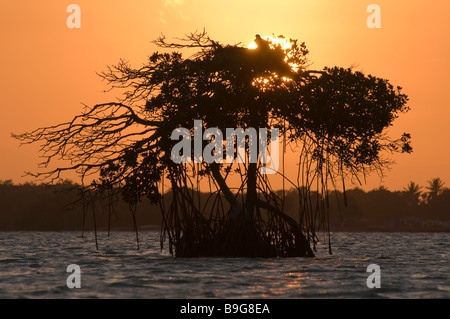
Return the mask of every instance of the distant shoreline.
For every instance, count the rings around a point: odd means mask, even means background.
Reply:
[[[330,229],[330,233],[337,233],[354,232],[360,233],[364,232],[373,233],[450,233],[450,229],[441,229],[437,228],[433,229],[419,228],[408,228],[400,229],[377,227],[372,227],[365,229],[354,229],[350,228]],[[52,230],[38,229],[6,229],[4,230],[0,229],[0,232],[67,232],[82,232],[82,229],[62,229],[58,230],[50,229]],[[161,231],[161,225],[145,225],[143,226],[138,226],[138,232],[155,231]],[[134,229],[120,228],[114,228],[109,230],[112,232],[134,232]],[[108,232],[108,229],[102,227],[102,228],[97,229],[97,233],[103,233]],[[90,232],[94,232],[94,229],[85,229],[84,232],[88,233]],[[324,233],[323,231],[319,231],[316,233]]]
[[[86,209],[80,204],[78,194],[73,184],[58,184],[51,188],[44,185],[29,184],[15,185],[8,181],[0,182],[0,231],[80,231],[88,231],[96,229],[102,231],[133,231],[134,222],[128,206],[120,197],[113,209],[99,205],[96,210]],[[330,201],[328,221],[330,230],[334,232],[383,232],[390,233],[394,232],[411,233],[425,232],[432,233],[450,233],[450,189],[445,189],[431,200],[415,202],[408,192],[394,192],[383,189],[376,189],[368,192],[355,188],[346,191],[346,203],[342,203],[343,193],[336,192],[336,201]],[[135,218],[139,231],[160,231],[163,222],[163,217],[159,205],[150,203],[145,197],[136,207]],[[300,209],[298,199],[298,191],[290,190],[285,193],[285,213],[298,222]],[[203,193],[199,194],[203,204],[207,203],[210,193]],[[171,193],[166,193],[167,200],[170,200]],[[316,232],[320,228],[317,223]]]

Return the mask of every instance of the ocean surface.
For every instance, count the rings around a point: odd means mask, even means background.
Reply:
[[[136,249],[135,235],[131,232],[112,232],[109,238],[106,233],[98,233],[99,250],[96,250],[93,232],[81,237],[79,232],[0,232],[0,298],[201,298],[409,298],[450,298],[450,233],[333,233],[332,238],[333,255],[329,255],[325,239],[319,246],[316,258],[273,258],[269,259],[227,258],[198,258],[188,259],[171,257],[166,250],[160,251],[158,231],[139,232],[141,249]],[[67,272],[67,265],[76,264],[81,268],[80,289],[68,289],[66,282],[71,273]],[[372,274],[366,271],[370,264],[379,265],[381,288],[367,288],[367,278]]]

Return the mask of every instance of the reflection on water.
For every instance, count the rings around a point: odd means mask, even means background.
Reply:
[[[274,258],[270,259],[224,258],[173,258],[159,248],[159,232],[141,232],[141,250],[137,251],[133,234],[125,232],[114,233],[108,238],[103,232],[99,236],[99,250],[95,250],[93,234],[89,234],[83,238],[72,232],[0,232],[0,298],[226,298],[450,298],[449,233],[336,233],[332,235],[333,255],[328,255],[326,245],[319,245],[316,258]],[[68,289],[66,285],[67,274],[66,269],[69,264],[78,264],[81,268],[81,289]],[[371,264],[378,264],[381,268],[381,289],[370,289],[366,287],[367,267]]]

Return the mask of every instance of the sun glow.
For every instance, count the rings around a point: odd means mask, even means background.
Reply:
[[[263,36],[262,39],[269,41],[271,47],[274,48],[277,46],[279,46],[284,50],[286,51],[291,49],[292,47],[291,43],[285,40],[283,37],[279,36]],[[253,41],[246,47],[249,49],[255,49],[258,47],[255,41]]]
[[[292,48],[292,44],[281,36],[265,36],[260,38],[269,42],[269,47],[273,49],[280,47],[284,51],[286,55],[284,59],[287,62],[293,55]],[[255,78],[252,84],[258,86],[262,89],[266,89],[271,86],[270,82],[279,78],[278,74],[274,74],[268,77],[261,77]],[[296,63],[288,63],[292,70],[297,73],[300,68],[300,65]],[[258,48],[258,44],[253,40],[247,47],[249,49],[254,50]],[[288,82],[292,81],[292,78],[282,76],[281,79],[284,82]]]
[[[293,52],[291,52],[292,48],[292,43],[288,41],[282,36],[277,36],[271,35],[273,36],[266,36],[260,37],[264,40],[268,41],[269,43],[270,48],[275,49],[273,48],[280,47],[286,54],[286,56],[284,60],[286,61],[293,56]],[[296,72],[300,69],[300,65],[296,63],[289,63],[289,64],[294,72]],[[253,41],[246,47],[249,49],[254,50],[258,48],[257,42]],[[291,79],[283,77],[284,78],[282,79],[287,81]]]

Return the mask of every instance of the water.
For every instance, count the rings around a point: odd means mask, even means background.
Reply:
[[[94,234],[87,234],[83,239],[77,232],[0,232],[0,298],[450,298],[450,233],[336,233],[332,235],[333,255],[328,255],[326,245],[320,245],[316,258],[274,258],[270,259],[224,258],[196,258],[192,259],[174,258],[159,250],[159,232],[140,232],[141,250],[137,251],[133,233],[125,232],[112,233],[109,239],[104,232],[99,234],[99,250],[95,250]],[[66,271],[68,264],[78,264],[81,269],[81,289],[68,289],[65,281],[69,275]],[[365,283],[369,275],[366,271],[369,264],[378,264],[381,268],[381,289],[369,289]]]

